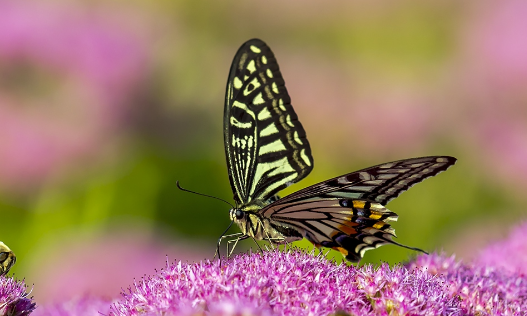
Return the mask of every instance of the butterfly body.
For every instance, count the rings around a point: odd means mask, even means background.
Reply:
[[[445,170],[455,163],[455,157],[437,156],[413,158],[382,164],[357,171],[324,181],[293,193],[280,199],[275,193],[299,181],[309,174],[314,164],[306,134],[293,108],[275,57],[269,47],[262,40],[252,39],[243,44],[235,55],[228,78],[224,115],[224,142],[230,183],[233,190],[236,207],[230,210],[230,218],[241,230],[236,241],[251,237],[258,240],[266,240],[275,244],[283,244],[305,238],[318,247],[326,247],[340,251],[349,261],[358,262],[366,251],[389,243],[415,250],[422,250],[402,245],[392,240],[396,233],[388,222],[397,220],[397,215],[386,208],[386,204],[413,185]]]
[[[240,209],[231,209],[230,214],[231,219],[237,224],[244,236],[255,238],[257,240],[266,240],[276,244],[280,244],[289,243],[294,241],[301,240],[304,236],[285,222],[281,222],[264,217],[258,212],[254,212],[244,211]]]

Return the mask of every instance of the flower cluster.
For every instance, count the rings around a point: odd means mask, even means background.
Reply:
[[[527,310],[527,276],[524,274],[515,274],[506,270],[488,265],[467,264],[456,261],[454,256],[450,257],[435,255],[421,255],[415,260],[407,265],[408,269],[417,268],[427,270],[430,274],[442,275],[447,282],[450,293],[460,299],[460,306],[463,311],[463,315],[526,315],[520,313]]]
[[[458,261],[452,256],[434,254],[420,256],[403,266],[389,267],[388,263],[375,267],[368,265],[357,267],[328,261],[323,257],[295,249],[286,252],[268,251],[262,253],[238,255],[229,259],[192,263],[174,262],[155,274],[138,281],[124,293],[120,301],[92,298],[83,298],[59,304],[45,306],[37,309],[33,316],[96,316],[100,314],[115,316],[148,315],[184,316],[191,315],[222,316],[326,315],[520,315],[527,310],[527,276],[500,268],[477,263],[469,264]],[[18,316],[29,315],[36,305],[27,297],[24,284],[5,277],[0,277],[0,316]]]
[[[324,257],[317,256],[297,250],[287,252],[273,251],[257,254],[244,254],[222,261],[207,261],[191,264],[179,262],[169,265],[154,276],[135,282],[134,288],[123,294],[125,300],[113,304],[109,315],[116,316],[136,315],[138,311],[150,315],[192,315],[205,313],[209,315],[326,315],[337,312],[354,315],[463,315],[458,297],[449,290],[449,285],[444,276],[435,276],[422,269],[411,270],[401,266],[390,268],[386,263],[377,268],[368,265],[361,268],[327,261]]]
[[[10,277],[4,276],[0,276],[0,316],[22,316],[29,315],[36,307],[32,298],[27,298],[28,294],[26,291],[26,284],[22,281],[18,281]]]

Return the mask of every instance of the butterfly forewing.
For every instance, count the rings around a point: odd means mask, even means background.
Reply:
[[[449,156],[430,156],[432,157],[411,158],[382,164],[367,168],[324,181],[301,190],[283,198],[278,202],[284,202],[319,197],[350,199],[362,199],[386,205],[390,201],[395,198],[415,184],[446,170],[455,163],[457,159]]]
[[[230,182],[234,192],[234,198],[238,205],[249,204],[254,201],[266,201],[280,190],[304,178],[313,169],[313,160],[305,132],[290,103],[290,99],[274,55],[267,45],[262,40],[254,39],[243,44],[235,55],[228,78],[224,114],[224,141]]]

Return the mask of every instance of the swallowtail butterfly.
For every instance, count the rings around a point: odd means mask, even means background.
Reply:
[[[258,39],[253,39],[244,43],[235,55],[228,77],[224,113],[224,143],[229,177],[236,205],[230,211],[230,219],[240,227],[241,233],[221,237],[217,246],[224,237],[237,237],[228,241],[235,244],[240,240],[251,237],[257,240],[266,240],[274,244],[283,244],[305,238],[318,247],[327,247],[340,251],[350,262],[358,262],[367,250],[373,249],[385,244],[393,244],[415,250],[422,250],[402,245],[392,240],[396,233],[388,222],[397,220],[397,214],[388,210],[385,205],[415,184],[446,170],[457,161],[454,157],[434,156],[408,159],[386,163],[360,170],[318,183],[282,198],[277,197],[277,192],[307,176],[313,168],[314,163],[306,133],[294,111],[274,54],[264,42]]]

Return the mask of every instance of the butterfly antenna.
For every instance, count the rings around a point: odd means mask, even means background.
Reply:
[[[235,208],[231,203],[227,202],[227,201],[217,197],[200,193],[196,192],[186,189],[182,188],[179,183],[179,181],[176,181],[176,184],[179,189],[186,192],[192,193],[194,194],[203,196],[216,199],[221,201],[229,205],[233,208]]]

